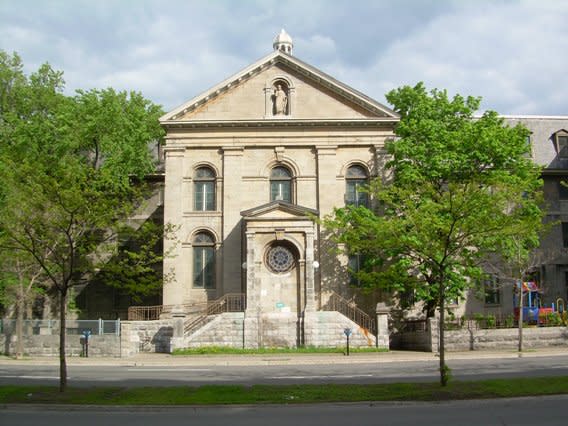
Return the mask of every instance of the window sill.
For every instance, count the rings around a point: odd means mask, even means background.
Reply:
[[[220,211],[186,211],[183,213],[183,217],[220,217],[222,216],[222,212]]]

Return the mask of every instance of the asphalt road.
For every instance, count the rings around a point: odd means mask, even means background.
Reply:
[[[73,365],[68,367],[69,385],[74,386],[92,386],[115,385],[132,387],[139,386],[161,386],[217,384],[250,384],[355,383],[364,384],[373,383],[436,381],[439,376],[437,359],[426,361],[387,362],[341,364],[274,365],[222,366],[193,366],[175,365],[153,366],[97,365]],[[524,358],[485,358],[448,361],[454,378],[460,380],[476,380],[490,378],[568,376],[568,356],[559,356]],[[0,368],[0,385],[11,384],[30,384],[57,385],[59,374],[58,365],[2,364]]]
[[[298,426],[309,425],[344,426],[348,424],[381,426],[415,425],[494,426],[512,425],[519,426],[530,425],[565,426],[568,413],[568,395],[549,397],[488,400],[455,401],[439,403],[371,403],[261,406],[201,407],[177,407],[171,408],[147,407],[115,408],[39,406],[11,407],[0,407],[0,424],[24,426],[52,425],[57,426],[101,426],[133,426],[161,424],[213,426],[264,426],[268,424],[272,426]]]

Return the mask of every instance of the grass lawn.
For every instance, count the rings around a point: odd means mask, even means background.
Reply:
[[[114,405],[203,405],[226,404],[275,404],[374,401],[438,401],[464,399],[477,399],[568,394],[568,377],[558,377],[486,380],[482,381],[453,381],[446,387],[442,387],[437,383],[420,383],[357,385],[332,384],[322,385],[295,385],[287,386],[265,385],[244,386],[238,385],[212,385],[196,387],[185,386],[132,388],[114,387],[70,388],[64,393],[60,393],[57,387],[23,386],[0,386],[0,404],[10,403]]]
[[[341,353],[346,353],[346,347],[327,348],[323,347],[310,347],[288,348],[271,348],[249,349],[236,348],[219,346],[204,346],[204,347],[180,349],[175,349],[171,355],[180,355],[184,356],[191,355],[220,354],[240,354],[244,355],[259,354],[304,354]],[[350,348],[350,353],[365,353],[388,352],[388,349],[377,348],[373,347],[365,347],[361,348]]]

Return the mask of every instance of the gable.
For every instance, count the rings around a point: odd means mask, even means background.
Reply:
[[[241,215],[246,219],[262,220],[283,219],[304,219],[309,217],[318,215],[318,211],[305,207],[282,201],[274,201],[269,203],[250,209],[241,212]]]
[[[250,121],[278,119],[301,120],[364,120],[368,119],[397,120],[398,116],[392,110],[328,76],[315,68],[281,52],[275,52],[270,55],[171,112],[163,116],[161,120],[163,124],[170,122],[215,121]],[[278,81],[286,81],[288,109],[286,114],[278,116],[274,113],[274,93]]]

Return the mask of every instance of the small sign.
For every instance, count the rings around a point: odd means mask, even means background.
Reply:
[[[352,329],[350,328],[346,328],[344,329],[344,333],[348,338],[352,333]]]
[[[277,302],[276,305],[276,307],[280,309],[285,307],[285,304],[282,302]]]
[[[91,334],[91,330],[83,330],[82,335],[87,339],[89,338]]]

